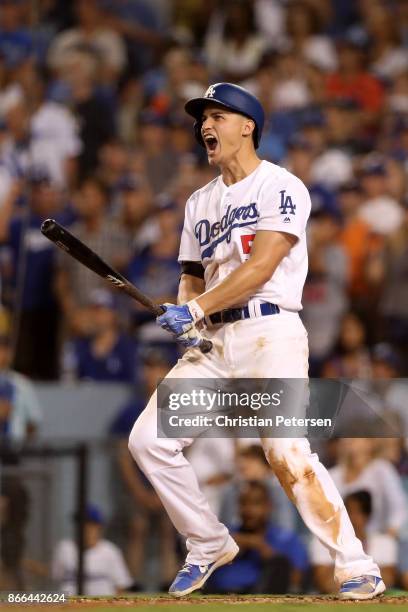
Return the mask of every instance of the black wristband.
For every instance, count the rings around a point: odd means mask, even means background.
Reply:
[[[193,261],[180,261],[181,269],[181,274],[187,274],[204,280],[204,268],[201,262]]]

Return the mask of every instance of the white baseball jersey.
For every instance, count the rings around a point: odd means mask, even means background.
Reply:
[[[193,379],[198,378],[293,378],[306,379],[308,375],[308,344],[306,331],[297,312],[301,307],[301,294],[307,271],[307,257],[305,228],[311,207],[309,195],[301,181],[287,171],[264,160],[249,176],[228,188],[219,177],[193,194],[188,201],[179,257],[180,261],[201,261],[205,269],[206,288],[214,287],[249,257],[251,245],[258,230],[281,231],[295,235],[298,240],[270,278],[249,301],[250,320],[238,321],[232,325],[209,326],[204,335],[213,342],[214,350],[204,354],[187,351],[165,378]],[[157,433],[158,406],[157,393],[153,393],[147,406],[136,422],[130,435],[129,448],[138,465],[148,477],[178,531],[186,536],[187,562],[196,565],[207,565],[221,558],[236,554],[237,547],[226,528],[212,511],[198,485],[196,474],[182,451],[192,443],[195,437],[159,437]],[[262,437],[261,441],[266,458],[295,503],[304,522],[316,537],[328,547],[335,562],[335,578],[338,584],[361,575],[380,576],[379,568],[372,558],[364,553],[361,542],[357,539],[343,502],[327,471],[313,452],[306,438]],[[262,300],[278,304],[282,309],[280,315],[261,318],[257,307]],[[291,470],[281,469],[288,464]]]
[[[133,581],[126,566],[122,553],[118,547],[110,541],[102,539],[93,547],[85,550],[84,560],[85,574],[84,594],[91,596],[114,595],[120,590],[129,588]],[[59,587],[62,592],[72,595],[77,594],[76,585],[78,556],[76,542],[67,539],[59,542],[53,558],[52,569],[53,578],[59,582]]]
[[[299,239],[278,266],[270,280],[257,290],[252,299],[276,304],[287,310],[298,311],[302,308],[301,302],[302,292],[307,273],[308,264],[306,238],[306,225],[311,209],[310,195],[302,181],[283,168],[264,160],[251,174],[233,185],[226,186],[221,175],[202,188],[194,192],[187,202],[178,261],[201,261],[205,271],[204,275],[206,290],[213,288],[250,256],[251,246],[258,230],[280,231],[295,235]]]

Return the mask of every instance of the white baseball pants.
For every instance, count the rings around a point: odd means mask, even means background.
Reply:
[[[167,377],[196,378],[308,378],[308,352],[307,333],[297,313],[281,311],[280,314],[248,319],[207,330],[205,335],[214,342],[214,349],[209,353],[202,355],[198,349],[189,350],[169,373]],[[157,410],[156,393],[154,393],[145,409],[136,422],[130,435],[129,448],[135,460],[151,482],[176,528],[186,539],[189,563],[204,565],[212,562],[232,546],[228,530],[215,516],[199,488],[194,471],[182,452],[184,448],[192,443],[194,439],[170,439],[157,437]],[[329,550],[335,562],[335,578],[338,585],[350,578],[365,574],[380,576],[379,568],[363,550],[361,542],[357,539],[343,502],[330,476],[305,438],[269,438],[261,440],[266,457],[289,497],[294,503],[308,528]]]

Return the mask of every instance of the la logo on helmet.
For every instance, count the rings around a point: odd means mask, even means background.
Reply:
[[[210,98],[214,97],[215,93],[216,93],[216,89],[214,85],[211,85],[207,90],[204,95],[205,98]]]

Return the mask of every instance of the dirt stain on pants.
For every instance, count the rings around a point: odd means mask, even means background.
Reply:
[[[332,503],[328,500],[313,468],[308,464],[298,470],[290,466],[285,458],[278,459],[272,450],[267,451],[267,459],[271,467],[288,497],[296,506],[303,518],[305,513],[302,504],[307,503],[308,511],[327,533],[328,538],[333,544],[337,544],[340,531],[340,508],[336,509]],[[301,500],[297,498],[296,489],[302,492]]]

